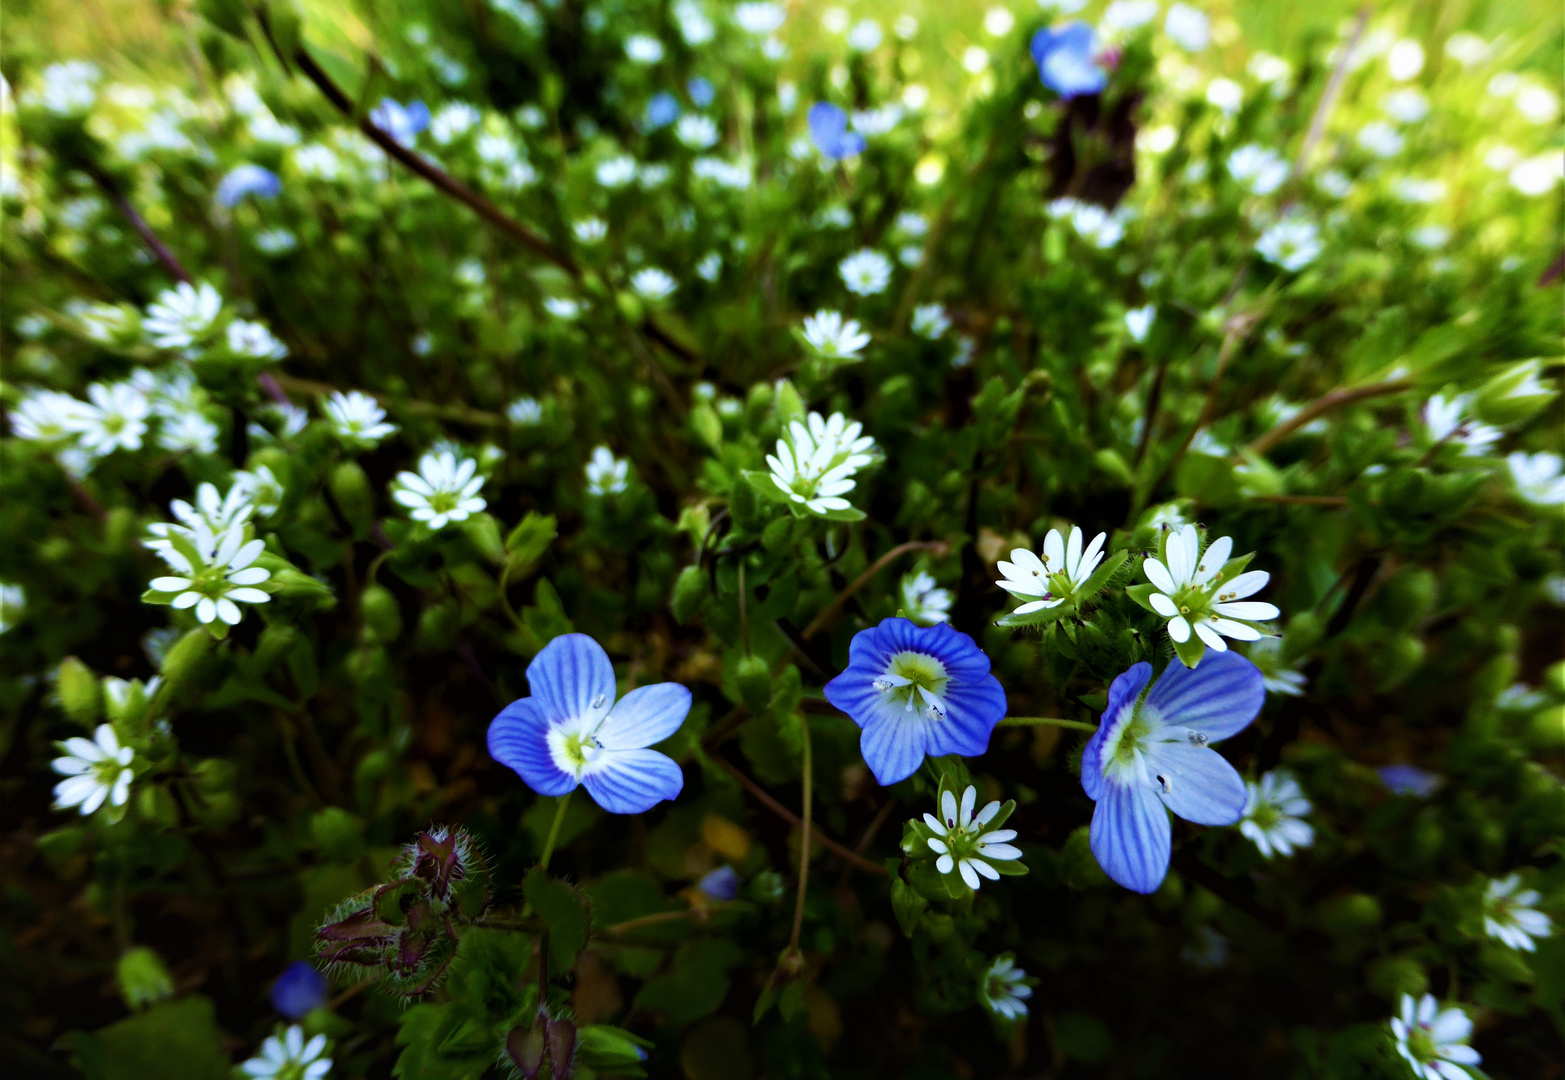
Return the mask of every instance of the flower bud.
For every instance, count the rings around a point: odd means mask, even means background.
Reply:
[[[645,317],[645,308],[642,302],[635,294],[628,292],[620,292],[615,295],[615,303],[626,322],[633,326],[639,326]]]
[[[1376,995],[1393,1002],[1398,1001],[1402,995],[1420,996],[1427,990],[1428,982],[1426,973],[1418,962],[1408,957],[1388,957],[1370,964],[1366,973],[1366,986]]]
[[[582,1066],[606,1073],[629,1071],[648,1058],[647,1048],[650,1044],[623,1030],[609,1025],[590,1025],[577,1030],[576,1061]]]
[[[273,623],[266,626],[259,636],[253,657],[258,668],[263,671],[268,670],[296,647],[302,639],[300,632],[292,625],[285,623]]]
[[[682,570],[675,584],[671,605],[672,614],[679,623],[687,623],[697,612],[709,594],[709,583],[707,574],[698,566],[692,565]]]
[[[1321,904],[1317,911],[1317,921],[1323,930],[1334,937],[1349,937],[1374,928],[1379,925],[1382,919],[1381,905],[1375,897],[1361,893],[1351,893],[1329,899]]]
[[[381,585],[370,585],[363,590],[360,597],[360,609],[364,624],[377,640],[384,643],[394,642],[402,632],[402,618],[397,600],[390,590]]]
[[[742,701],[752,714],[759,715],[765,712],[769,705],[771,697],[771,675],[769,667],[765,660],[757,656],[747,656],[740,660],[736,673],[736,680]]]
[[[459,626],[459,614],[456,604],[449,600],[427,606],[420,615],[418,632],[421,646],[430,651],[443,652],[450,648],[454,642]]]
[[[168,788],[160,784],[148,784],[138,788],[135,793],[137,814],[139,818],[171,829],[180,824],[180,813],[177,803]]]
[[[167,969],[155,952],[148,947],[136,946],[127,950],[118,961],[116,973],[120,991],[128,1008],[139,1009],[170,997],[174,990],[172,979]]]
[[[361,539],[367,536],[374,523],[375,513],[375,496],[367,476],[357,462],[349,460],[338,464],[330,476],[330,489],[344,517],[352,529],[354,538]]]
[[[311,833],[316,845],[327,858],[336,862],[346,864],[356,861],[365,851],[362,827],[357,819],[347,811],[339,807],[328,807],[313,815],[311,822]]]
[[[208,795],[232,791],[237,778],[237,767],[229,760],[222,758],[207,758],[198,762],[191,771],[191,785],[198,794]]]
[[[703,402],[693,407],[690,414],[691,429],[705,445],[714,450],[722,444],[722,423],[715,410],[709,405]]]
[[[738,528],[746,532],[754,532],[760,530],[767,518],[767,504],[762,501],[747,479],[741,478],[735,482],[730,496],[729,507],[730,516]]]
[[[91,726],[97,723],[102,713],[102,691],[98,679],[78,658],[71,656],[60,663],[57,679],[57,690],[63,708],[71,719],[85,726]]]

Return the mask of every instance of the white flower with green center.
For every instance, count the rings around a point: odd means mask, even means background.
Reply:
[[[1255,243],[1255,250],[1263,259],[1289,272],[1297,272],[1316,260],[1323,250],[1318,229],[1311,221],[1290,214],[1267,228]]]
[[[935,868],[942,874],[958,873],[969,888],[979,889],[982,877],[997,881],[1001,875],[991,863],[1015,861],[1021,857],[1021,850],[1006,842],[1018,836],[1015,830],[990,828],[1000,813],[1002,805],[998,800],[989,802],[974,816],[977,788],[970,785],[964,790],[959,804],[953,792],[947,790],[942,793],[940,820],[926,812],[924,822],[934,834],[927,842],[930,849],[939,855]],[[937,718],[944,715],[943,703],[937,708],[938,698],[924,690],[923,684],[915,684],[928,703],[929,715]],[[930,657],[919,657],[924,660],[939,664]]]
[[[523,427],[538,425],[543,420],[543,406],[537,399],[529,396],[522,396],[511,402],[506,411],[507,419],[512,423]]]
[[[235,476],[236,480],[225,496],[219,497],[216,487],[210,483],[203,483],[198,486],[194,505],[182,500],[173,500],[169,506],[173,515],[188,528],[193,528],[198,521],[205,521],[215,533],[248,521],[255,511],[250,491]],[[155,534],[163,534],[154,527]]]
[[[1032,996],[1032,987],[1028,985],[1026,973],[1016,965],[1011,956],[1007,954],[996,958],[985,973],[980,984],[979,997],[985,1008],[1001,1018],[1014,1021],[1027,1014],[1026,1000]]]
[[[131,748],[121,746],[112,727],[104,723],[97,728],[92,740],[76,737],[57,744],[65,755],[52,761],[53,771],[65,777],[54,789],[56,809],[78,808],[82,815],[91,815],[106,802],[116,807],[125,805],[133,775],[131,765],[134,755]]]
[[[196,286],[182,281],[173,289],[164,290],[149,307],[142,326],[152,344],[160,348],[173,349],[188,348],[210,331],[221,312],[223,298],[209,283]]]
[[[0,583],[0,633],[4,633],[15,626],[24,612],[26,604],[25,590],[22,585],[13,583]]]
[[[1051,529],[1045,538],[1042,558],[1027,549],[1013,549],[1010,562],[1000,561],[997,566],[1004,579],[997,583],[1012,595],[1037,598],[1024,603],[1013,613],[1020,615],[1055,607],[1074,597],[1088,581],[1103,558],[1102,550],[1107,538],[1106,533],[1100,533],[1083,549],[1083,530],[1073,525],[1066,541],[1058,529]]]
[[[355,390],[346,393],[334,392],[323,404],[323,410],[339,438],[353,446],[371,447],[397,430],[396,425],[385,422],[386,414],[376,400],[363,392]]]
[[[268,327],[259,322],[237,319],[227,326],[226,338],[229,351],[238,357],[261,360],[276,360],[287,357],[288,348],[272,334]]]
[[[871,340],[856,320],[845,319],[842,314],[834,310],[823,309],[804,319],[802,334],[803,340],[812,350],[825,359],[842,360],[858,359],[861,351]]]
[[[1481,1056],[1466,1043],[1472,1034],[1473,1023],[1461,1008],[1439,1009],[1434,996],[1426,994],[1416,1001],[1411,995],[1403,994],[1399,1014],[1390,1021],[1397,1053],[1409,1063],[1419,1080],[1471,1080],[1471,1073],[1461,1066],[1475,1066],[1481,1063]]]
[[[1285,666],[1283,658],[1281,639],[1270,637],[1255,642],[1248,650],[1247,656],[1261,670],[1265,687],[1268,692],[1288,696],[1301,696],[1308,680],[1306,676],[1296,668]]]
[[[410,518],[427,524],[433,532],[451,523],[459,523],[484,510],[487,503],[479,494],[485,479],[477,474],[478,462],[472,458],[462,457],[447,449],[426,452],[419,460],[416,473],[405,471],[398,474],[392,486],[391,495],[393,500],[410,511]]]
[[[140,448],[147,429],[146,418],[151,408],[145,396],[128,383],[109,384],[93,384],[87,389],[90,402],[69,413],[69,422],[77,433],[82,449],[95,456],[105,455],[119,449],[135,451]]]
[[[1491,880],[1486,889],[1484,900],[1484,931],[1490,936],[1519,951],[1533,952],[1537,949],[1535,939],[1547,938],[1553,929],[1549,916],[1535,909],[1541,894],[1535,889],[1520,889],[1521,881],[1520,875],[1512,874],[1504,878]]]
[[[1264,857],[1289,856],[1296,849],[1311,846],[1314,838],[1313,828],[1301,817],[1312,810],[1312,805],[1296,779],[1285,770],[1275,770],[1264,775],[1259,782],[1247,782],[1247,796],[1243,818],[1240,822],[1240,831],[1255,844]]]
[[[1156,613],[1168,620],[1168,635],[1179,646],[1191,641],[1192,631],[1202,644],[1220,652],[1228,650],[1224,637],[1245,641],[1259,640],[1264,633],[1249,623],[1274,620],[1281,614],[1273,604],[1245,600],[1269,583],[1269,573],[1262,571],[1235,572],[1228,567],[1233,540],[1224,536],[1213,542],[1202,552],[1200,538],[1194,525],[1186,525],[1167,536],[1163,559],[1146,558],[1142,570],[1155,589],[1146,599]],[[1190,666],[1199,656],[1199,645],[1187,660],[1183,651],[1180,657]]]
[[[767,455],[771,482],[786,500],[813,513],[823,515],[852,509],[843,495],[855,487],[854,474],[873,460],[874,439],[861,435],[862,425],[837,413],[826,419],[812,411],[803,422],[796,420],[790,423],[786,437],[777,441],[775,454]]]
[[[240,497],[248,502],[257,517],[265,517],[275,512],[281,504],[285,489],[273,472],[266,465],[260,465],[253,471],[240,470],[233,474],[233,485],[228,495],[233,498],[237,491]]]
[[[1565,504],[1565,478],[1562,474],[1562,459],[1557,455],[1545,452],[1533,454],[1514,452],[1507,457],[1506,463],[1518,493],[1527,502],[1541,506]]]
[[[623,493],[628,486],[629,464],[628,459],[618,458],[605,446],[598,446],[594,450],[591,458],[585,468],[585,476],[589,493],[600,498]]]
[[[152,593],[174,594],[167,602],[177,609],[194,608],[197,619],[205,625],[218,620],[228,625],[236,625],[242,617],[238,603],[257,604],[270,601],[269,594],[255,587],[270,579],[271,571],[253,565],[265,548],[261,539],[246,540],[243,522],[215,532],[204,518],[196,518],[189,528],[165,525],[162,537],[146,542],[178,575],[158,577],[149,582]]]
[[[943,307],[938,304],[933,303],[916,306],[913,312],[910,327],[913,333],[930,340],[939,339],[950,328],[951,322]]]
[[[855,252],[844,258],[839,265],[839,274],[849,292],[862,296],[876,295],[884,291],[890,282],[893,265],[885,255],[872,249],[865,248]]]
[[[30,441],[53,442],[73,439],[81,427],[89,408],[86,404],[69,394],[50,390],[34,389],[28,391],[9,414],[11,433],[17,438]]]
[[[677,284],[671,275],[657,267],[648,267],[638,271],[632,276],[630,284],[633,291],[645,300],[658,301],[665,299],[676,290]]]
[[[904,575],[900,584],[900,595],[902,614],[912,621],[922,624],[928,624],[948,622],[953,599],[949,590],[939,587],[933,577],[926,571],[921,570]]]
[[[280,1036],[270,1036],[263,1042],[260,1053],[239,1066],[241,1072],[252,1080],[319,1080],[331,1070],[333,1061],[324,1055],[327,1042],[325,1034],[318,1034],[306,1042],[302,1028],[293,1024]]]

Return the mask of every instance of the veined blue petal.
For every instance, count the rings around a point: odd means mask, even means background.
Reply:
[[[1006,696],[1000,682],[993,675],[985,675],[980,682],[970,683],[953,681],[946,687],[945,700],[949,708],[944,720],[930,721],[926,749],[929,755],[956,754],[962,756],[976,756],[986,752],[994,728],[1007,712]]]
[[[493,758],[518,773],[531,789],[542,795],[555,796],[564,794],[577,786],[577,780],[556,765],[548,745],[549,722],[535,699],[525,698],[514,702],[499,713],[491,723],[488,733],[488,748]]]
[[[888,786],[904,779],[916,771],[926,755],[929,732],[932,723],[915,710],[887,709],[874,716],[865,726],[861,738],[861,754],[880,785]]]
[[[1196,824],[1220,826],[1236,824],[1243,815],[1247,794],[1244,782],[1232,765],[1210,747],[1194,745],[1186,741],[1150,742],[1145,749],[1149,774],[1165,777],[1168,789],[1160,791],[1161,799],[1174,814]]]
[[[1134,704],[1151,678],[1152,666],[1145,662],[1139,662],[1118,676],[1111,685],[1105,709],[1096,732],[1092,735],[1084,749],[1081,764],[1081,778],[1083,788],[1088,797],[1097,800],[1102,798],[1103,778],[1102,750],[1105,740],[1122,717],[1123,711]]]
[[[611,751],[649,747],[669,737],[681,726],[691,707],[692,695],[690,690],[678,683],[667,682],[640,687],[631,691],[614,706],[595,734],[597,741],[606,749]]]
[[[648,749],[631,749],[616,751],[603,751],[583,773],[582,782],[595,801],[607,812],[622,814],[643,813],[660,801],[675,799],[683,788],[683,774],[678,764],[664,754]]]
[[[1165,724],[1189,728],[1205,734],[1213,741],[1229,737],[1246,727],[1258,714],[1265,697],[1264,682],[1259,669],[1249,660],[1233,652],[1214,652],[1208,651],[1194,669],[1171,663],[1147,696],[1146,706],[1160,716]]]
[[[1147,787],[1108,783],[1104,785],[1103,794],[1096,805],[1090,828],[1090,849],[1107,875],[1123,887],[1145,894],[1155,892],[1165,878],[1171,854],[1171,828],[1167,812],[1156,794]]]
[[[584,634],[570,633],[554,638],[540,651],[527,668],[527,675],[534,699],[539,703],[545,716],[551,721],[579,718],[588,714],[599,697],[603,698],[602,708],[613,702],[616,692],[613,667],[605,651],[596,641]]]

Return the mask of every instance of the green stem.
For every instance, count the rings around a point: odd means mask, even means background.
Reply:
[[[803,766],[801,832],[799,864],[799,877],[796,904],[788,953],[798,956],[809,870],[812,809],[812,755],[808,716],[803,716],[801,724]]]
[[[572,792],[568,792],[559,799],[554,818],[549,831],[539,863],[540,870],[547,870]]]
[[[1025,727],[1052,726],[1094,732],[1098,730],[1097,725],[1089,722],[1047,717],[1006,717],[1000,721],[998,726],[1015,727]]]

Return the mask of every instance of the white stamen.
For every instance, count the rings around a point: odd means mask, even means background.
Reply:
[[[600,708],[607,702],[606,694],[600,693],[592,700],[590,707],[595,710]]]
[[[1159,775],[1155,778],[1161,786],[1162,790],[1165,795],[1170,793],[1171,789],[1171,785],[1169,779],[1165,776]]]
[[[1208,744],[1209,738],[1206,734],[1192,730],[1187,732],[1187,739],[1192,746],[1203,747]]]

